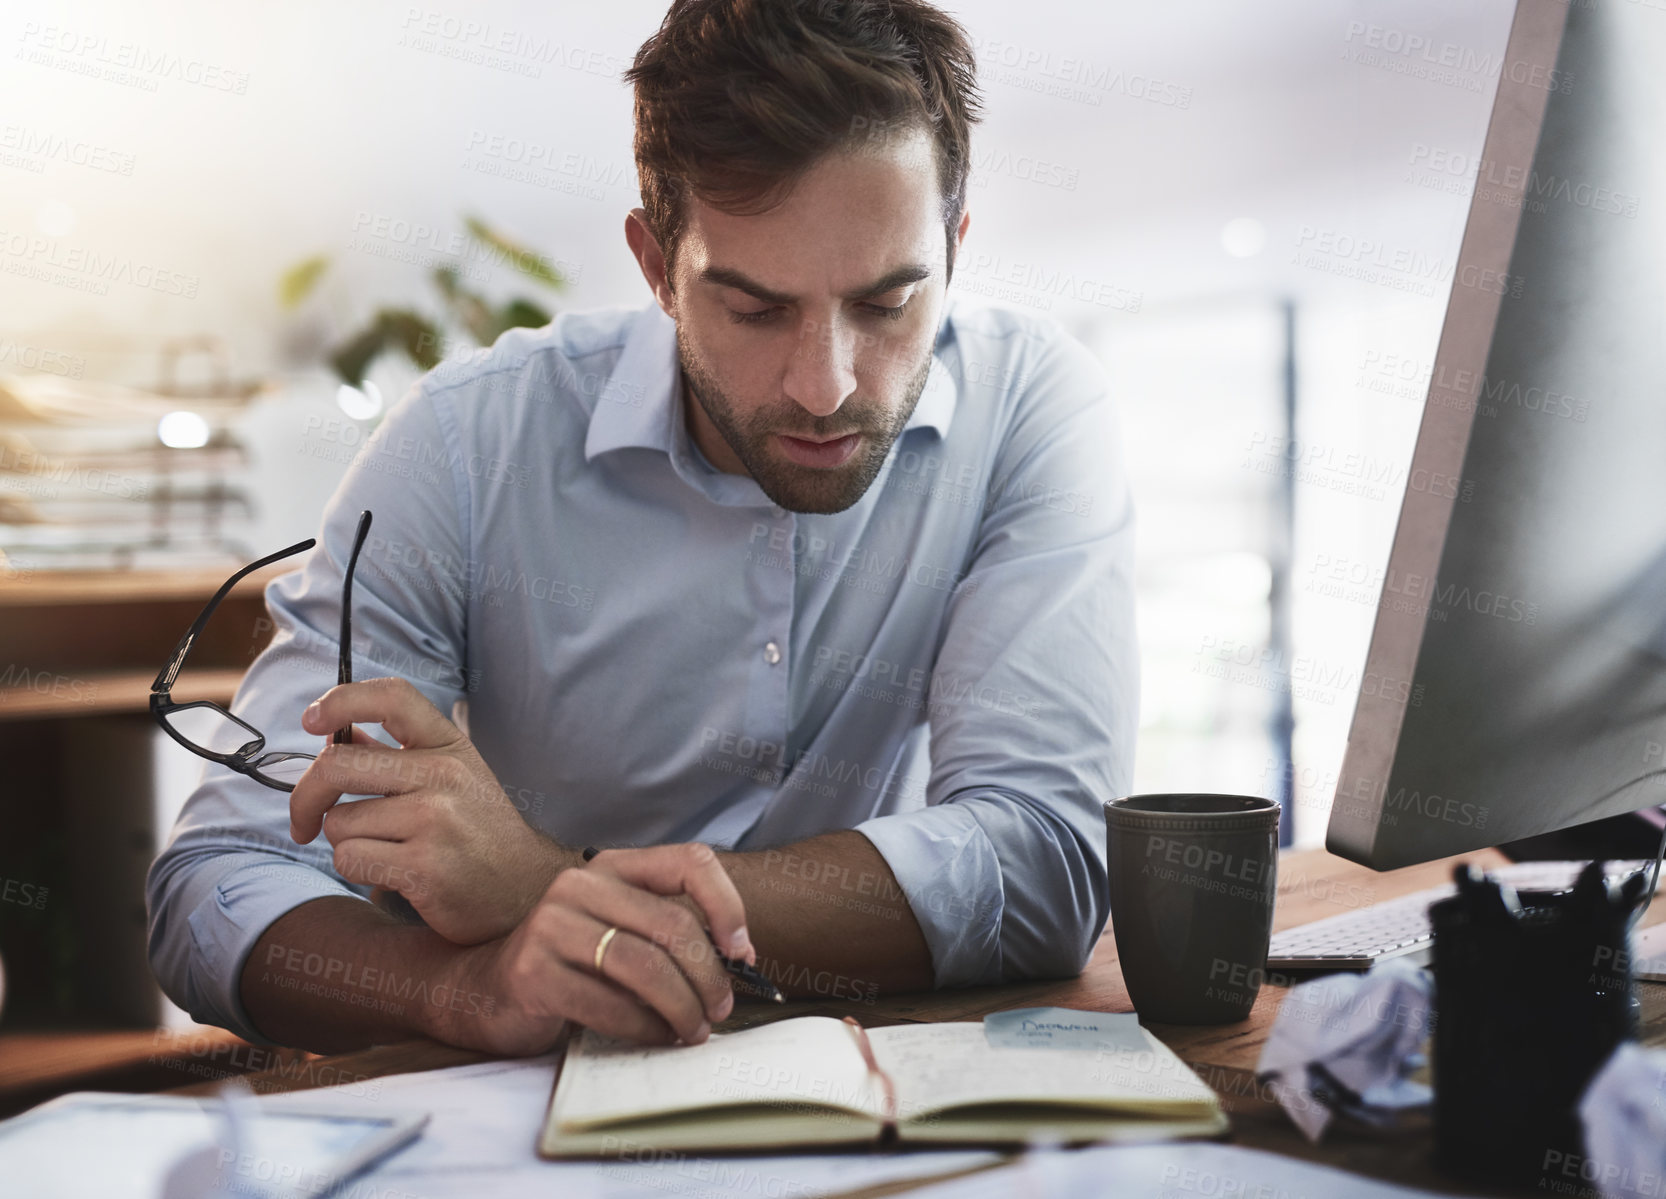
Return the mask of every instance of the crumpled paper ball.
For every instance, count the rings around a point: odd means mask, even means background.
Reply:
[[[1402,959],[1390,959],[1361,974],[1331,974],[1296,986],[1284,997],[1258,1063],[1257,1073],[1299,1129],[1314,1143],[1338,1115],[1381,1129],[1394,1129],[1410,1115],[1425,1112],[1432,1102],[1432,1089],[1408,1077],[1426,1062],[1421,1050],[1434,1025],[1432,975]]]

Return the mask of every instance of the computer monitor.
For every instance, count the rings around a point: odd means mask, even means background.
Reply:
[[[1506,842],[1666,802],[1666,8],[1639,0],[1520,0],[1508,41],[1377,614],[1328,830],[1330,850],[1380,870]]]

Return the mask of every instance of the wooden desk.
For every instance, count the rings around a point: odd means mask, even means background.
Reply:
[[[1426,1133],[1384,1139],[1333,1131],[1319,1146],[1310,1146],[1254,1077],[1255,1066],[1286,986],[1276,981],[1264,986],[1249,1019],[1237,1025],[1196,1027],[1153,1024],[1148,1027],[1215,1089],[1232,1118],[1234,1143],[1281,1153],[1402,1184],[1463,1195],[1502,1195],[1516,1192],[1465,1187],[1448,1180],[1432,1165],[1432,1137]],[[717,1031],[729,1031],[790,1016],[814,1014],[853,1015],[866,1025],[977,1019],[997,1010],[1046,1005],[1097,1011],[1132,1011],[1108,927],[1087,969],[1076,979],[889,996],[872,1002],[799,1000],[783,1006],[743,1003]],[[1448,882],[1453,864],[1467,859],[1489,867],[1507,860],[1492,849],[1381,874],[1318,850],[1287,853],[1281,858],[1275,928],[1281,929]],[[420,1039],[319,1059],[340,1082],[489,1060],[489,1056]],[[1666,1045],[1666,985],[1641,983],[1636,986],[1643,1005],[1643,1043]],[[304,1089],[310,1084],[292,1069],[249,1075],[248,1082],[261,1092]],[[1644,925],[1666,921],[1666,901],[1652,905]],[[209,1093],[211,1084],[181,1088],[178,1094]]]
[[[0,578],[0,722],[117,713],[147,713],[150,684],[202,607],[237,567],[167,571],[35,572],[19,578]],[[286,560],[243,579],[224,600],[198,642],[175,698],[229,701],[248,664],[271,637],[263,597],[264,585],[296,566]]]
[[[0,915],[0,948],[9,974],[3,1037],[40,1034],[30,1053],[60,1041],[65,1083],[81,1079],[107,1048],[103,1069],[129,1069],[128,1040],[97,1034],[154,1025],[158,995],[145,958],[144,874],[168,830],[156,828],[150,754],[159,734],[148,710],[150,685],[202,608],[237,567],[218,567],[172,571],[0,572],[0,811],[0,878],[24,883],[46,898],[39,912],[8,904]],[[203,632],[173,693],[177,700],[211,699],[228,704],[247,666],[272,637],[262,589],[298,562],[286,559],[246,578],[227,596]],[[0,1068],[0,1108],[13,1101]],[[13,1055],[0,1043],[0,1062]]]

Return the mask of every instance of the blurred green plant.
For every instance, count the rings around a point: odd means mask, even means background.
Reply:
[[[440,362],[446,338],[439,322],[409,308],[379,308],[366,326],[329,351],[327,360],[343,382],[358,388],[376,358],[389,349],[401,350],[420,370],[429,370]],[[465,287],[456,265],[436,266],[431,274],[451,321],[465,330],[479,345],[490,345],[507,329],[548,324],[553,315],[535,300],[517,296],[496,307],[480,294]],[[465,216],[464,224],[471,239],[520,274],[558,292],[566,288],[567,282],[551,260],[496,230],[477,217]],[[279,299],[286,311],[296,309],[312,294],[330,267],[329,255],[314,255],[293,265],[279,278]]]

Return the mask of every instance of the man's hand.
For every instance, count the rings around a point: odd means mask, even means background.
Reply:
[[[403,748],[390,748],[354,727],[352,745],[328,744],[297,783],[290,797],[291,835],[298,844],[310,843],[322,829],[334,848],[334,868],[347,881],[400,892],[435,931],[455,943],[471,945],[501,937],[513,931],[571,856],[526,823],[469,739],[409,682],[394,677],[335,686],[304,712],[303,728],[323,735],[359,723],[379,723]],[[343,794],[371,794],[367,799],[338,805]]]
[[[586,865],[562,870],[528,915],[508,937],[461,952],[443,980],[450,993],[483,997],[462,1014],[446,1011],[430,1034],[447,1043],[507,1055],[531,1055],[551,1048],[569,1019],[607,1035],[650,1044],[705,1041],[712,1022],[726,1018],[734,1003],[729,981],[695,912],[670,897],[685,895],[709,922],[712,937],[728,956],[756,960],[739,894],[709,845],[680,844],[604,851]],[[618,928],[603,953],[600,976],[594,967],[598,945],[610,927]]]

